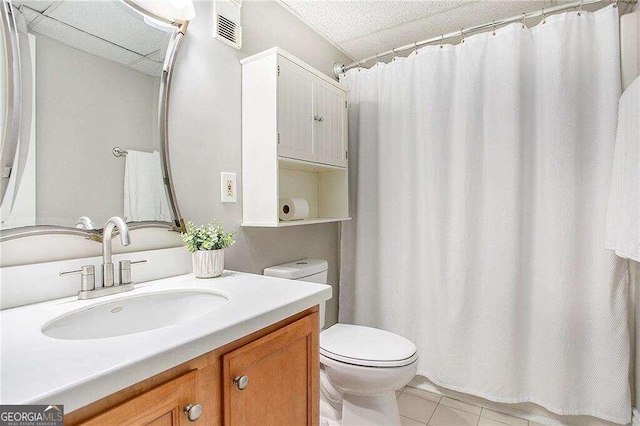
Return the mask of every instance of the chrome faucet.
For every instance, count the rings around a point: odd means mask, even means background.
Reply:
[[[135,264],[146,263],[148,260],[129,261],[131,260],[122,260],[119,262],[120,280],[116,285],[114,282],[114,267],[112,259],[112,252],[111,239],[114,229],[117,228],[119,232],[122,245],[127,247],[130,243],[130,238],[128,226],[122,218],[114,216],[107,221],[103,229],[103,261],[102,268],[103,272],[102,285],[99,287],[95,285],[95,267],[92,265],[86,265],[76,270],[60,272],[60,276],[64,276],[72,274],[81,274],[81,287],[78,293],[78,298],[84,300],[133,290],[134,286],[131,275],[131,266]]]
[[[113,231],[116,226],[119,232],[122,245],[127,247],[130,243],[129,229],[124,220],[120,217],[114,216],[107,220],[103,229],[102,249],[103,257],[103,262],[102,266],[103,272],[102,288],[111,287],[114,285],[114,266],[112,262],[112,251],[111,240]]]

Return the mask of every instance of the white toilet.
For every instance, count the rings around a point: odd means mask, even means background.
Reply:
[[[375,328],[345,324],[337,324],[320,332],[321,394],[321,425],[337,425],[348,426],[373,425],[400,426],[400,419],[395,394],[396,390],[406,385],[414,376],[417,370],[417,354],[415,345],[410,341],[398,335]],[[328,264],[325,260],[311,259],[304,259],[264,269],[264,275],[326,284]],[[320,305],[320,328],[324,327],[325,309]]]

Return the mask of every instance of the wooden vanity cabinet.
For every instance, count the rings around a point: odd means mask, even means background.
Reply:
[[[184,411],[184,407],[196,399],[196,371],[191,371],[138,396],[134,397],[126,402],[104,412],[81,424],[88,426],[115,425],[176,426],[190,424]]]
[[[273,425],[310,425],[318,423],[319,414],[318,410],[319,370],[317,324],[315,333],[311,331],[312,319],[308,318],[292,324],[222,356],[223,370],[224,424],[230,426]],[[240,380],[247,377],[249,381],[244,390]]]
[[[171,426],[197,425],[206,426],[270,426],[317,426],[319,422],[319,410],[318,307],[314,307],[266,328],[127,388],[68,414],[65,418],[65,425],[107,426],[136,425]],[[191,422],[183,409],[189,404],[202,404],[202,417]]]

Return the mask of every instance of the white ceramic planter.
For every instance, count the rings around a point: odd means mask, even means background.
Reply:
[[[198,251],[192,254],[192,260],[193,272],[197,278],[212,278],[220,276],[222,274],[224,267],[224,249],[217,250]]]

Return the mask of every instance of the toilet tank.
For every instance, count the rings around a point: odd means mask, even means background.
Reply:
[[[323,284],[327,284],[328,272],[328,265],[327,261],[319,259],[311,259],[307,258],[287,263],[265,268],[263,274],[267,276],[318,283]],[[319,320],[320,329],[324,328],[325,318],[325,301],[320,306]]]

